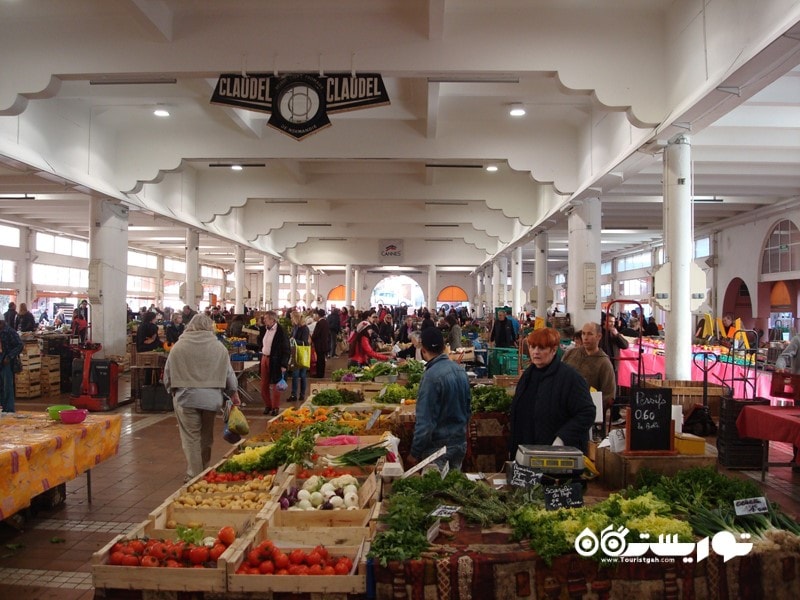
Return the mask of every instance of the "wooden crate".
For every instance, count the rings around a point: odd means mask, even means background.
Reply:
[[[645,387],[671,388],[672,392],[672,405],[682,405],[684,417],[694,408],[694,404],[703,404],[703,382],[699,381],[683,380],[663,380],[647,379],[643,382]],[[718,418],[720,413],[720,405],[721,399],[724,394],[724,390],[723,386],[709,384],[707,393],[708,405],[712,417]]]
[[[610,489],[621,489],[634,484],[638,473],[645,468],[667,476],[672,476],[688,468],[714,466],[717,462],[717,451],[707,445],[705,454],[701,456],[676,454],[671,456],[647,456],[635,455],[627,456],[622,453],[613,453],[607,448],[598,448],[596,466],[600,473],[600,477]]]
[[[36,398],[41,395],[41,375],[39,369],[33,370],[29,369],[15,374],[14,388],[16,397],[25,399]]]
[[[228,564],[235,554],[235,545],[231,545],[220,557],[214,568],[209,567],[193,569],[160,567],[156,568],[130,567],[108,564],[112,546],[116,543],[123,540],[153,537],[152,523],[144,522],[125,534],[117,536],[101,549],[92,555],[91,565],[93,584],[96,589],[106,588],[112,589],[149,590],[184,592],[227,592],[227,582]],[[166,530],[161,538],[174,539],[174,533]]]
[[[298,543],[297,537],[291,534],[283,537],[284,533],[273,528],[268,521],[259,521],[245,537],[236,541],[232,547],[236,550],[227,562],[228,577],[227,588],[228,593],[249,592],[276,592],[306,594],[364,594],[366,590],[366,564],[364,560],[367,549],[366,538],[361,538],[360,543],[352,545],[340,545],[335,542],[344,539],[335,532],[318,531],[313,537],[308,535],[302,543]],[[332,557],[347,556],[353,561],[353,568],[349,575],[319,575],[311,577],[297,577],[278,575],[249,575],[237,574],[236,571],[244,561],[249,551],[265,539],[271,539],[278,548],[288,553],[297,548],[308,551],[317,545],[325,545]]]
[[[161,368],[166,362],[167,354],[164,352],[156,352],[152,351],[150,352],[136,353],[136,367],[155,368]]]

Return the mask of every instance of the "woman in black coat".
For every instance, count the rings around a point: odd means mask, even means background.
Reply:
[[[510,418],[511,431],[509,449],[511,459],[515,457],[518,445],[550,445],[575,447],[586,453],[588,446],[589,432],[594,423],[596,410],[586,380],[573,368],[561,362],[557,355],[560,338],[559,332],[551,327],[530,332],[527,339],[532,363],[523,374],[517,386],[511,409]]]
[[[276,386],[280,381],[285,379],[285,373],[288,368],[291,354],[290,344],[288,335],[278,322],[278,317],[276,311],[267,311],[263,317],[263,324],[259,327],[258,346],[262,354],[260,369],[261,385],[261,396],[265,406],[264,413],[274,416],[278,414],[281,390]]]
[[[146,312],[143,316],[142,321],[137,328],[136,339],[136,348],[137,352],[146,352],[154,350],[161,346],[161,342],[158,333],[158,327],[155,322],[157,314],[153,312]]]

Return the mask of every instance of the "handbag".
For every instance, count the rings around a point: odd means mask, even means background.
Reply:
[[[307,345],[302,345],[298,344],[296,347],[295,358],[295,364],[296,368],[301,369],[306,369],[310,368],[311,364],[311,347]]]
[[[243,413],[238,406],[232,406],[229,412],[227,424],[227,428],[232,432],[239,435],[247,435],[249,432],[249,426]]]

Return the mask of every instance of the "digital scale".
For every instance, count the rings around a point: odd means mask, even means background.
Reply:
[[[550,474],[571,474],[575,471],[583,471],[584,467],[583,453],[578,448],[567,446],[532,445],[519,445],[515,458],[518,465],[533,469],[538,472]]]

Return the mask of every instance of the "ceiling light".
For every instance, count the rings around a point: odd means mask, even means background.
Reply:
[[[523,104],[519,103],[514,103],[516,104],[512,104],[509,110],[509,115],[513,117],[521,117],[526,115],[526,110]]]
[[[724,202],[723,198],[720,198],[716,196],[695,196],[691,199],[696,203],[722,202]]]
[[[31,199],[31,200],[35,199],[35,196],[30,194],[11,193],[9,194],[0,194],[0,199],[4,199],[8,200],[15,199]]]
[[[157,107],[153,112],[154,115],[161,118],[165,118],[170,116],[169,112],[166,108],[162,107]]]
[[[231,170],[236,171],[242,171],[243,169],[242,165],[236,164],[230,166]]]
[[[492,173],[499,171],[497,165],[492,164],[487,166],[486,167],[486,171]]]

